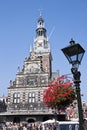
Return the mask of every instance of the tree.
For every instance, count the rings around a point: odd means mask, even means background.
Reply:
[[[57,77],[59,78],[55,81],[52,81],[48,86],[48,88],[44,91],[44,95],[43,98],[44,102],[46,105],[48,107],[53,109],[54,108],[59,110],[64,108],[68,106],[72,103],[75,98],[76,100],[76,94],[74,89],[73,88],[73,84],[67,77],[61,76],[62,77]]]

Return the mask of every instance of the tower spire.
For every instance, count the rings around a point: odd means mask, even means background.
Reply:
[[[47,32],[46,28],[44,26],[44,20],[42,16],[41,17],[42,13],[41,15],[41,9],[40,11],[40,18],[39,16],[36,30],[36,37],[34,41],[34,48],[35,52],[38,52],[36,53],[41,52],[49,52],[50,51],[49,42],[47,38],[46,32]]]

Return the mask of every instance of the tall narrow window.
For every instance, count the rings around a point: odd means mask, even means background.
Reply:
[[[20,93],[14,93],[13,96],[13,103],[20,103]]]
[[[28,99],[29,97],[29,103],[34,103],[35,101],[35,92],[30,92],[29,95]]]
[[[35,100],[35,93],[33,91],[32,96],[32,101],[34,104]]]

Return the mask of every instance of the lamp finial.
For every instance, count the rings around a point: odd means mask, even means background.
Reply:
[[[70,43],[69,41],[70,45],[74,45],[75,43],[75,42],[72,37]]]

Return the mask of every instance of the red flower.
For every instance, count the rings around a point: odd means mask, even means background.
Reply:
[[[65,81],[64,76],[60,76],[62,77],[58,77],[57,81],[54,81],[49,84],[48,87],[44,92],[44,97],[43,95],[44,102],[48,107],[53,108],[59,108],[60,110],[60,107],[65,107],[69,105],[71,103],[72,103],[75,98],[75,91],[72,86],[74,84],[71,82],[66,78],[66,79]]]

